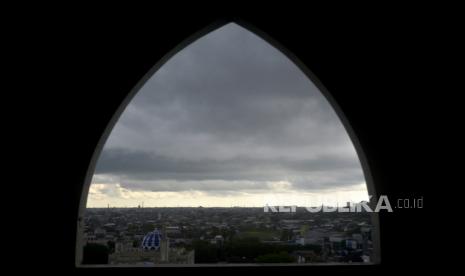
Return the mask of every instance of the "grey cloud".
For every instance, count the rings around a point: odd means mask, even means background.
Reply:
[[[294,184],[296,189],[317,189],[330,188],[363,183],[363,175],[359,167],[358,161],[353,159],[334,156],[324,156],[311,160],[291,160],[282,158],[273,160],[247,157],[238,157],[227,160],[204,159],[194,161],[190,160],[176,159],[147,152],[128,151],[124,149],[107,149],[102,154],[96,170],[96,174],[109,174],[119,177],[122,185],[127,188],[164,191],[176,191],[197,189],[204,190],[240,190],[269,189],[263,183],[267,181],[289,181]],[[192,183],[185,184],[182,182],[197,181]],[[168,182],[175,179],[176,183]]]
[[[152,178],[159,179],[166,179],[165,175],[169,175],[168,179],[183,179],[183,175],[186,174],[188,179],[192,178],[194,174],[198,174],[200,178],[194,177],[196,179],[241,179],[241,176],[253,175],[253,172],[260,172],[267,177],[272,176],[274,172],[296,173],[303,172],[320,172],[331,173],[338,170],[351,169],[358,169],[359,165],[358,161],[353,159],[327,155],[319,157],[315,159],[299,160],[291,160],[284,158],[272,159],[268,159],[244,156],[226,160],[204,159],[192,160],[178,159],[160,155],[151,152],[133,151],[118,148],[116,149],[107,149],[103,151],[96,169],[97,174],[135,175],[148,175]],[[176,174],[179,177],[171,177]],[[228,177],[231,171],[232,176]]]
[[[296,189],[306,189],[344,186],[363,181],[363,175],[357,156],[348,136],[336,115],[324,97],[305,75],[288,59],[277,50],[253,34],[234,24],[230,24],[198,40],[174,56],[146,83],[126,109],[111,134],[97,164],[96,173],[119,176],[127,188],[155,190],[160,189],[184,190],[182,184],[163,185],[159,180],[194,181],[216,180],[229,181],[250,181],[249,186],[218,184],[215,188],[213,183],[193,184],[198,190],[240,190],[262,188],[265,181],[292,180]]]

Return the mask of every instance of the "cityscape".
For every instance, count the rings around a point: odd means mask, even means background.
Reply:
[[[171,57],[141,86],[118,116],[118,120],[105,140],[95,164],[90,185],[83,193],[87,209],[80,214],[77,245],[77,265],[136,266],[318,264],[376,263],[373,236],[372,214],[367,212],[308,212],[303,206],[334,206],[352,202],[365,202],[369,199],[367,183],[361,161],[343,122],[323,91],[286,55],[258,35],[234,23],[229,23],[197,39]],[[267,212],[265,204],[297,207],[291,212]]]
[[[373,249],[371,215],[366,212],[349,213],[330,212],[311,213],[298,206],[293,213],[265,212],[263,208],[229,207],[180,207],[146,208],[139,206],[135,208],[87,208],[84,217],[83,265],[97,264],[115,266],[127,266],[186,265],[209,264],[215,265],[274,264],[369,263],[373,260]]]

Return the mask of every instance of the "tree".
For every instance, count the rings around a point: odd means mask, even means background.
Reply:
[[[195,263],[216,263],[218,260],[218,256],[217,247],[213,245],[206,241],[205,241],[198,240],[193,242],[193,247],[195,251]]]
[[[93,243],[89,243],[84,246],[83,255],[83,264],[108,264],[108,262],[109,250],[107,246],[101,244]]]
[[[109,254],[113,254],[115,251],[115,242],[111,240],[110,239],[107,243],[107,247],[108,247]]]
[[[273,253],[269,254],[261,255],[257,257],[257,262],[260,263],[291,263],[295,261],[293,257],[286,252],[282,251],[284,252],[277,253]]]

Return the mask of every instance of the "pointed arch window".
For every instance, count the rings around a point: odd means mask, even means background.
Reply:
[[[221,263],[248,265],[259,263],[276,263],[311,264],[325,262],[339,263],[356,262],[375,263],[379,261],[379,242],[377,238],[377,216],[364,214],[334,214],[300,212],[300,207],[322,205],[337,205],[368,200],[368,195],[374,192],[361,149],[357,146],[356,139],[338,106],[310,72],[289,58],[285,50],[277,48],[262,36],[235,23],[229,23],[199,38],[176,52],[163,64],[158,64],[128,97],[107,128],[90,166],[81,203],[77,245],[77,265],[99,263],[90,257],[99,243],[109,265],[194,265],[198,263],[217,265]],[[160,250],[146,251],[140,243],[151,238],[159,232]],[[298,206],[295,213],[265,213],[266,206]],[[253,255],[246,247],[254,245],[264,249]]]

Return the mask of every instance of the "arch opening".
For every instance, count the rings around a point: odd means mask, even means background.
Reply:
[[[86,244],[99,244],[107,249],[108,265],[144,266],[209,264],[214,265],[290,264],[301,265],[326,263],[343,264],[350,262],[369,264],[379,263],[378,214],[358,213],[311,213],[304,207],[353,205],[369,199],[368,195],[377,198],[363,151],[346,118],[332,97],[304,65],[270,38],[244,23],[229,23],[213,30],[207,29],[183,43],[150,71],[124,101],[108,126],[93,156],[84,187],[79,214],[76,261],[77,266],[92,264],[84,255]]]

